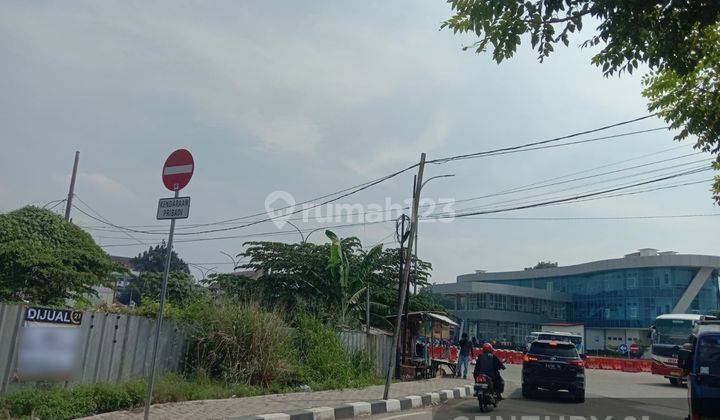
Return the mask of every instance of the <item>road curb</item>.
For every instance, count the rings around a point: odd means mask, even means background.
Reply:
[[[426,393],[421,396],[412,395],[396,399],[380,400],[350,403],[337,407],[319,407],[302,410],[295,410],[284,413],[275,413],[250,416],[228,417],[227,420],[338,420],[351,419],[378,414],[397,412],[444,403],[450,400],[468,398],[472,397],[473,391],[472,384],[458,387]]]

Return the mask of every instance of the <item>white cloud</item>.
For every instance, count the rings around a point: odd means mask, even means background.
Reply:
[[[79,172],[77,177],[75,190],[78,195],[82,196],[84,191],[102,195],[105,199],[110,198],[116,200],[125,200],[134,198],[134,194],[129,189],[119,182],[106,176],[105,174],[97,172]],[[71,181],[69,174],[66,178],[67,182]]]
[[[322,135],[317,125],[312,121],[308,119],[300,117],[286,117],[264,118],[257,115],[244,117],[245,125],[248,129],[261,143],[261,147],[267,150],[294,153],[308,154],[315,151],[316,146],[322,141]]]
[[[433,114],[417,137],[411,140],[396,138],[390,138],[383,142],[383,147],[373,149],[369,156],[360,156],[346,161],[350,169],[365,177],[374,178],[380,173],[386,173],[407,166],[409,162],[415,162],[419,157],[421,152],[431,152],[438,149],[445,145],[456,122],[453,116],[445,110],[438,110]]]

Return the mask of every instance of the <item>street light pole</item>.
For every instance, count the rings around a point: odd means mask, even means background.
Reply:
[[[310,231],[305,237],[304,241],[302,242],[307,242],[307,240],[309,240],[310,235],[316,232],[327,228],[323,227],[320,227]]]
[[[415,261],[414,266],[414,272],[417,276],[417,267],[418,245],[418,234],[419,222],[415,229],[415,240],[414,257]],[[442,174],[444,175],[439,175],[431,177],[421,184],[420,189],[420,193],[423,187],[432,180],[440,178],[454,177],[455,174]],[[413,294],[417,294],[417,277],[415,280]]]
[[[287,223],[297,230],[301,238],[301,243],[305,243],[306,241],[306,239],[302,232],[298,227],[298,226],[293,223],[289,221],[287,221]]]
[[[233,267],[233,272],[237,267],[237,262],[235,258],[231,255],[230,254],[223,251],[219,251],[219,252],[227,257],[232,261]]]

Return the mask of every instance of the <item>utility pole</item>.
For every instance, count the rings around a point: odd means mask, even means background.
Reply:
[[[77,170],[79,162],[79,151],[76,151],[75,154],[74,162],[69,190],[69,191],[66,203],[65,215],[64,217],[66,221],[70,221],[70,214],[72,206],[72,202],[74,194],[74,189],[76,180]]]
[[[413,250],[414,254],[414,260],[413,265],[415,282],[413,284],[413,294],[417,294],[417,282],[418,280],[417,273],[418,257],[417,259],[418,251],[418,229],[419,225],[415,230],[415,246]]]
[[[366,278],[366,337],[366,350],[370,356],[370,346],[371,337],[370,328],[370,278],[369,274]]]
[[[398,273],[398,296],[397,305],[402,309],[404,301],[402,300],[403,280],[404,259],[405,253],[405,243],[408,237],[409,233],[405,223],[408,222],[408,227],[409,227],[410,218],[403,213],[396,222],[396,238],[399,243],[398,256],[399,266]],[[396,348],[394,356],[395,358],[395,365],[394,374],[396,378],[400,379],[400,370],[399,368],[401,360],[401,351]],[[402,318],[398,321],[402,326]]]
[[[411,267],[409,263],[412,252],[414,240],[414,233],[417,227],[418,219],[418,211],[420,195],[420,190],[422,183],[426,155],[422,152],[419,164],[417,178],[414,187],[410,230],[408,246],[405,251],[404,259],[407,263],[403,264],[402,279],[400,286],[400,296],[399,301],[404,302]],[[398,342],[401,322],[401,317],[403,314],[403,306],[401,303],[398,308],[392,346],[393,351],[397,351]],[[390,357],[386,376],[386,380],[383,399],[388,399],[389,395],[389,389],[395,362],[395,358]]]
[[[408,280],[405,284],[405,299],[403,302],[404,310],[403,321],[406,328],[402,328],[401,345],[401,355],[406,353],[407,336],[408,326],[409,303],[410,287],[410,282],[408,276]],[[415,197],[419,192],[417,188],[417,176],[414,176],[413,183],[413,202],[415,201]],[[411,258],[404,261],[409,267],[412,263],[412,258],[413,252],[410,253]],[[417,232],[417,227],[410,232],[411,235],[413,232]],[[417,237],[415,234],[415,243],[417,243]]]

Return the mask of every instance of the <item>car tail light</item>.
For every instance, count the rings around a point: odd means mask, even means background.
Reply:
[[[476,383],[484,383],[486,380],[484,375],[478,375],[476,378]]]
[[[581,360],[570,360],[568,363],[571,365],[579,367],[584,367],[584,362]]]
[[[523,357],[523,361],[526,362],[532,361],[536,361],[539,359],[536,356],[526,355]]]

